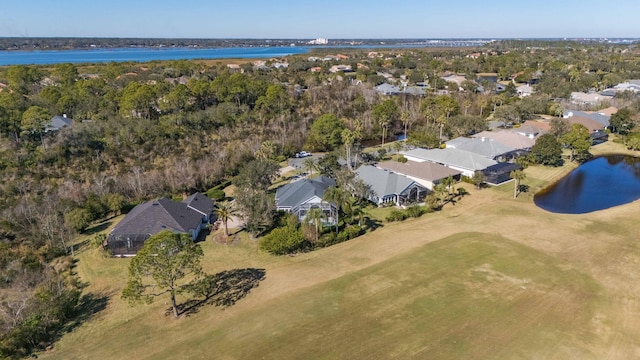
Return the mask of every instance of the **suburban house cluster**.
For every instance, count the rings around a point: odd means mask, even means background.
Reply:
[[[628,80],[628,81],[621,83],[609,88],[607,88],[599,92],[595,91],[586,92],[572,92],[570,99],[572,103],[579,105],[592,105],[597,104],[605,100],[609,100],[615,96],[620,94],[626,92],[636,95],[640,92],[640,80]]]
[[[355,176],[370,188],[368,199],[379,206],[394,206],[403,207],[424,202],[427,195],[446,179],[460,181],[463,177],[472,178],[478,173],[483,174],[484,181],[493,186],[509,181],[511,172],[520,168],[513,160],[522,155],[528,153],[539,136],[549,131],[551,127],[551,119],[536,119],[513,126],[495,121],[489,125],[489,130],[466,137],[459,137],[446,141],[442,148],[431,149],[417,148],[400,151],[406,161],[386,161],[362,165],[355,170]],[[112,230],[107,239],[106,246],[115,255],[126,256],[135,254],[149,237],[163,230],[189,234],[193,240],[197,239],[201,231],[210,221],[214,207],[213,201],[201,194],[197,193],[180,202],[164,198],[138,205]],[[277,209],[295,214],[299,221],[304,221],[311,210],[318,209],[323,213],[323,222],[327,225],[338,225],[338,204],[325,200],[325,192],[336,185],[335,180],[322,176],[314,178],[300,178],[277,189],[275,199]],[[570,124],[582,124],[589,130],[594,145],[608,140],[607,129],[611,115],[616,112],[617,108],[608,108],[597,111],[567,110],[561,115]],[[374,87],[380,95],[389,96],[403,95],[424,96],[429,85],[423,81],[410,86],[406,79],[395,80],[391,74],[377,73],[389,81]],[[640,93],[640,80],[631,80],[596,94],[572,93],[572,102],[577,105],[592,104],[624,91]],[[468,89],[469,81],[463,76],[455,74],[445,74],[441,79],[462,89],[463,85]],[[63,116],[56,116],[47,125],[47,131],[55,131],[72,124],[71,120]],[[518,96],[525,97],[534,93],[533,82],[515,87]],[[343,61],[349,57],[339,54],[318,58],[309,58],[310,61]],[[329,72],[353,72],[351,65],[337,64],[330,67]],[[258,67],[288,67],[286,63],[274,62],[253,64]],[[495,84],[495,92],[505,91],[505,86],[494,80],[483,85]],[[474,91],[485,92],[482,84],[473,81],[472,86],[478,86]],[[308,71],[317,71],[321,67],[314,67]],[[377,53],[371,53],[369,57],[378,57]]]

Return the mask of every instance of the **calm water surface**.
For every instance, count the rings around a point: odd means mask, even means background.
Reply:
[[[151,48],[132,47],[128,48],[108,48],[57,50],[35,50],[31,51],[15,50],[0,50],[0,66],[13,65],[18,65],[70,63],[86,63],[119,62],[127,61],[144,62],[156,60],[183,60],[206,59],[251,58],[268,58],[307,53],[311,50],[311,47],[303,46],[257,46],[255,47],[202,48],[169,47]],[[390,45],[383,44],[365,45],[313,46],[313,48],[338,49],[378,49],[442,47],[456,47],[479,46],[486,44],[488,40],[457,39],[449,40],[436,40],[425,42],[401,43]]]
[[[73,63],[91,63],[131,61],[142,62],[157,60],[183,60],[206,59],[241,58],[272,58],[309,52],[309,47],[292,47],[260,47],[238,48],[123,48],[85,50],[87,49],[67,50],[46,50],[20,51],[10,50],[0,51],[0,66],[10,65]]]
[[[550,188],[544,190],[535,196],[534,201],[537,206],[551,212],[560,213],[577,214],[586,213],[609,208],[631,202],[640,199],[640,158],[621,155],[615,155],[596,158],[583,164]]]

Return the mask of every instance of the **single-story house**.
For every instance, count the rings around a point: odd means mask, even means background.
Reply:
[[[61,115],[63,116],[56,115],[58,116],[53,116],[49,122],[45,124],[45,128],[44,131],[47,132],[53,131],[57,131],[64,127],[73,125],[72,124],[72,119],[68,118],[66,114]]]
[[[524,85],[518,86],[516,89],[517,95],[522,98],[533,94],[534,90],[532,86],[528,84],[526,84]]]
[[[604,100],[610,100],[612,96],[610,96],[605,93],[601,94],[596,92],[584,93],[586,92],[571,92],[571,102],[575,104],[585,105],[586,104],[596,104]]]
[[[467,80],[465,76],[454,74],[446,74],[443,76],[441,76],[441,79],[447,82],[451,82],[456,84],[460,88],[465,81]]]
[[[430,161],[438,163],[453,169],[461,171],[463,176],[472,177],[476,171],[481,171],[490,166],[497,164],[497,162],[484,156],[467,151],[453,148],[437,149],[429,149],[417,148],[412,150],[401,152],[409,161],[414,161],[419,162]]]
[[[483,138],[490,139],[497,142],[509,147],[513,148],[517,150],[529,150],[535,143],[535,138],[516,133],[506,130],[495,130],[493,131],[483,131],[479,133],[473,135],[470,137],[477,138]]]
[[[201,229],[205,228],[213,212],[214,202],[203,194],[195,193],[181,202],[177,202],[166,198],[162,198],[137,205],[113,228],[107,239],[107,248],[113,255],[126,256],[134,256],[149,237],[165,230],[169,230],[175,233],[186,233],[195,241],[200,233]]]
[[[399,87],[386,83],[381,84],[375,87],[375,91],[383,95],[397,95],[401,93],[401,91]]]
[[[494,160],[499,159],[505,161],[518,155],[518,150],[513,147],[508,146],[487,137],[470,138],[464,137],[460,137],[450,140],[445,143],[447,148],[453,148],[468,151]]]
[[[640,92],[640,80],[632,80],[622,83],[617,84],[612,88],[608,88],[602,91],[601,94],[607,96],[616,96],[618,93],[627,91],[637,94]]]
[[[426,94],[424,90],[420,87],[416,86],[406,86],[402,92],[402,94],[404,94],[414,96],[423,96]]]
[[[589,131],[591,133],[598,131],[603,131],[605,130],[605,126],[604,126],[599,122],[590,118],[579,116],[574,116],[567,118],[567,119],[570,124],[580,124],[586,127]]]
[[[386,161],[376,164],[376,167],[403,175],[417,182],[430,190],[444,179],[451,177],[457,181],[460,181],[462,172],[445,166],[440,164],[429,161],[420,162],[410,161],[403,163],[395,161]]]
[[[589,119],[597,122],[601,124],[603,129],[610,125],[610,115],[606,115],[606,113],[602,112],[589,112],[574,110],[568,110],[563,112],[563,118],[569,119],[573,117],[580,117]],[[607,110],[609,109],[604,109]]]
[[[550,122],[544,118],[539,120],[527,120],[523,123],[517,128],[510,129],[510,131],[520,135],[532,138],[535,138],[540,135],[546,133],[550,130]]]
[[[333,73],[340,72],[348,72],[352,71],[352,67],[353,66],[349,65],[339,64],[341,65],[336,65],[332,66],[329,70],[329,72]]]
[[[330,225],[334,225],[338,223],[338,209],[337,205],[323,200],[323,196],[327,189],[337,186],[333,179],[323,176],[312,179],[304,179],[283,186],[277,189],[275,199],[277,209],[292,213],[297,216],[299,221],[303,221],[309,210],[317,208],[322,210],[325,217],[324,223]]]
[[[375,203],[379,206],[386,204],[393,204],[397,206],[403,206],[415,203],[423,202],[429,191],[426,187],[403,175],[391,171],[385,170],[369,165],[362,165],[356,171],[356,177],[360,179],[365,183],[371,187],[371,193],[368,200]]]

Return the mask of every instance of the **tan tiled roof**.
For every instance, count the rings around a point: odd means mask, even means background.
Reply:
[[[598,122],[594,120],[588,118],[577,116],[573,116],[566,119],[571,123],[569,124],[581,124],[585,126],[589,131],[590,133],[595,131],[598,130],[603,130],[604,126]]]
[[[497,131],[484,131],[471,136],[477,138],[487,138],[512,148],[517,149],[526,149],[531,147],[535,144],[535,140],[526,136],[520,134],[505,130],[501,130]]]
[[[520,127],[529,126],[535,127],[541,130],[541,132],[546,132],[550,130],[550,122],[546,120],[526,120]]]
[[[617,113],[618,109],[619,108],[614,107],[610,107],[603,109],[594,112],[597,113],[603,114],[607,116],[611,116],[616,113]]]

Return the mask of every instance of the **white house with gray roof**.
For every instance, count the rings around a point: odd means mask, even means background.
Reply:
[[[373,202],[380,206],[386,204],[393,204],[397,206],[403,206],[415,203],[423,202],[429,191],[426,187],[403,175],[369,165],[362,165],[356,171],[356,177],[361,180],[371,188],[371,193],[368,200]]]
[[[338,209],[337,205],[323,200],[323,196],[327,189],[337,186],[334,180],[324,176],[320,176],[313,179],[305,179],[285,185],[277,189],[275,200],[277,209],[289,212],[294,214],[298,217],[299,221],[303,221],[310,209],[321,209],[324,215],[324,223],[328,225],[334,225],[338,223]]]
[[[451,148],[468,151],[485,157],[491,159],[503,159],[505,160],[515,156],[517,151],[514,147],[508,146],[502,143],[486,137],[471,138],[459,137],[446,142],[446,147]]]
[[[429,149],[418,148],[401,152],[408,160],[417,162],[432,161],[462,172],[463,176],[472,177],[476,171],[483,171],[488,167],[497,164],[497,162],[484,156],[467,151],[454,148],[436,149]]]

